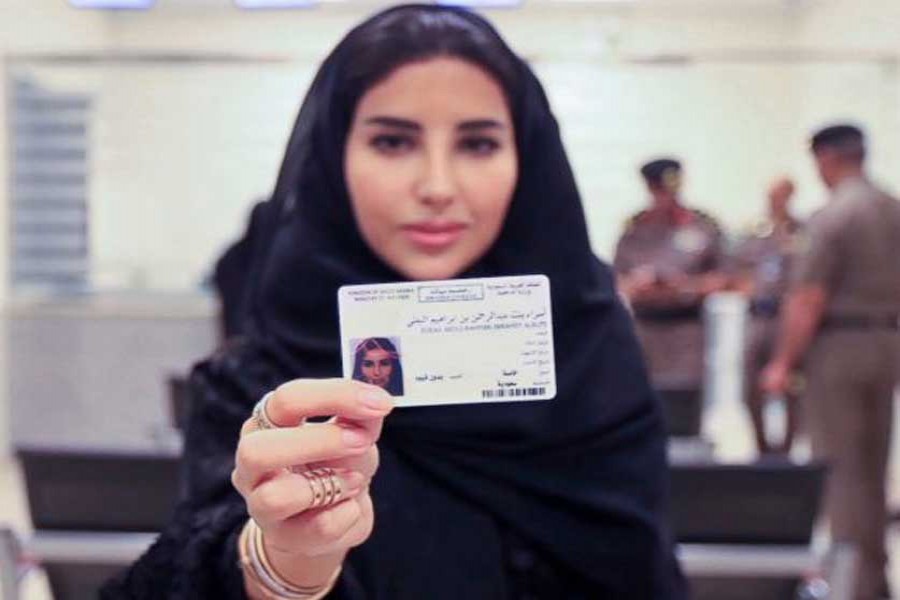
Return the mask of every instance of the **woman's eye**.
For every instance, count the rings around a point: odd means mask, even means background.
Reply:
[[[380,134],[371,139],[370,145],[381,152],[392,154],[400,152],[410,149],[414,146],[414,141],[411,137],[403,135],[384,134]]]
[[[460,140],[460,147],[466,152],[480,156],[491,154],[500,147],[499,142],[493,138],[489,137],[467,137]]]
[[[389,359],[386,359],[379,362],[381,367],[386,367],[390,366],[391,363]]]
[[[365,360],[362,362],[362,366],[368,368],[370,368],[374,366],[374,362],[370,360]]]

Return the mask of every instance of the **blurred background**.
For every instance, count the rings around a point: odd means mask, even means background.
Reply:
[[[33,531],[136,532],[152,526],[157,513],[117,524],[94,516],[82,490],[99,469],[112,469],[121,484],[141,479],[135,461],[163,461],[163,472],[149,464],[146,481],[172,486],[166,461],[178,456],[178,377],[217,346],[219,306],[210,284],[214,262],[243,232],[252,204],[270,193],[294,116],[318,64],[351,25],[386,4],[364,0],[327,0],[295,9],[228,0],[163,0],[96,4],[83,0],[3,0],[0,6],[0,305],[0,518],[26,547]],[[871,174],[889,190],[900,190],[900,8],[896,0],[531,0],[484,10],[512,46],[532,63],[550,96],[578,180],[596,253],[609,261],[628,217],[648,203],[638,166],[659,155],[678,155],[685,167],[684,199],[716,217],[731,238],[765,215],[767,184],[787,173],[797,183],[796,213],[807,217],[827,196],[808,153],[808,134],[824,124],[844,119],[864,125],[869,136]],[[702,423],[684,452],[727,464],[748,464],[755,456],[751,431],[741,400],[742,300],[725,294],[708,304],[708,371]],[[30,600],[51,598],[47,575],[30,568],[35,561],[89,563],[66,554],[66,539],[52,539],[56,546],[35,546],[29,556],[12,555],[12,567],[22,575],[17,593]],[[94,562],[107,565],[134,548],[106,538],[90,538],[98,544]],[[85,589],[78,573],[64,572],[56,596]],[[146,500],[140,485],[117,492],[122,502]],[[766,565],[773,554],[739,556],[736,564]],[[53,457],[109,459],[107,463],[52,463]],[[56,513],[75,506],[82,512],[54,521]],[[802,442],[794,455],[802,463],[805,450]]]

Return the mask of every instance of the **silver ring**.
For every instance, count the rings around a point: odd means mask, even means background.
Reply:
[[[319,476],[325,490],[325,496],[324,505],[329,505],[333,503],[335,498],[336,488],[332,470],[327,468],[322,469],[317,469],[317,475]]]
[[[303,471],[302,474],[306,479],[312,493],[312,499],[310,508],[317,508],[324,504],[325,493],[324,489],[324,485],[313,471]]]
[[[343,492],[340,478],[335,475],[333,471],[331,471],[330,478],[335,490],[333,498],[333,502],[337,503],[340,499]]]
[[[328,468],[301,471],[301,473],[308,482],[312,495],[312,499],[310,508],[319,508],[329,506],[337,502],[342,494],[341,480],[337,477],[332,469]]]
[[[257,430],[262,430],[278,428],[279,426],[272,422],[268,415],[266,408],[267,402],[274,392],[270,391],[263,396],[256,404],[253,409],[252,414]]]

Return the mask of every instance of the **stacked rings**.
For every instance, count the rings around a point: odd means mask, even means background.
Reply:
[[[310,508],[320,508],[329,506],[339,501],[343,493],[341,481],[335,474],[334,470],[329,468],[307,469],[300,467],[293,467],[291,471],[302,475],[306,478],[312,494],[312,502]],[[252,417],[257,430],[266,430],[280,428],[270,418],[267,411],[267,403],[274,392],[270,391],[263,396],[253,408]]]
[[[340,498],[343,492],[340,479],[335,474],[333,470],[329,468],[321,468],[302,471],[300,472],[306,479],[309,485],[313,498],[310,508],[320,508],[336,503]]]

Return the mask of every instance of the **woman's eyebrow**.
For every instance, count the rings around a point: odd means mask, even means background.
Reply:
[[[422,128],[420,124],[414,121],[395,117],[383,116],[375,116],[366,119],[364,123],[368,125],[379,125],[415,131],[420,131]]]
[[[505,129],[506,125],[499,121],[491,119],[480,119],[476,120],[472,120],[463,122],[458,125],[456,129],[463,131],[467,131],[489,129]]]
[[[422,130],[422,126],[418,122],[411,120],[397,117],[385,116],[375,116],[365,119],[364,123],[368,125],[375,125],[403,129],[417,132]],[[487,119],[479,119],[463,121],[457,125],[457,130],[462,131],[472,131],[490,129],[505,129],[508,125],[498,120],[486,118]]]

